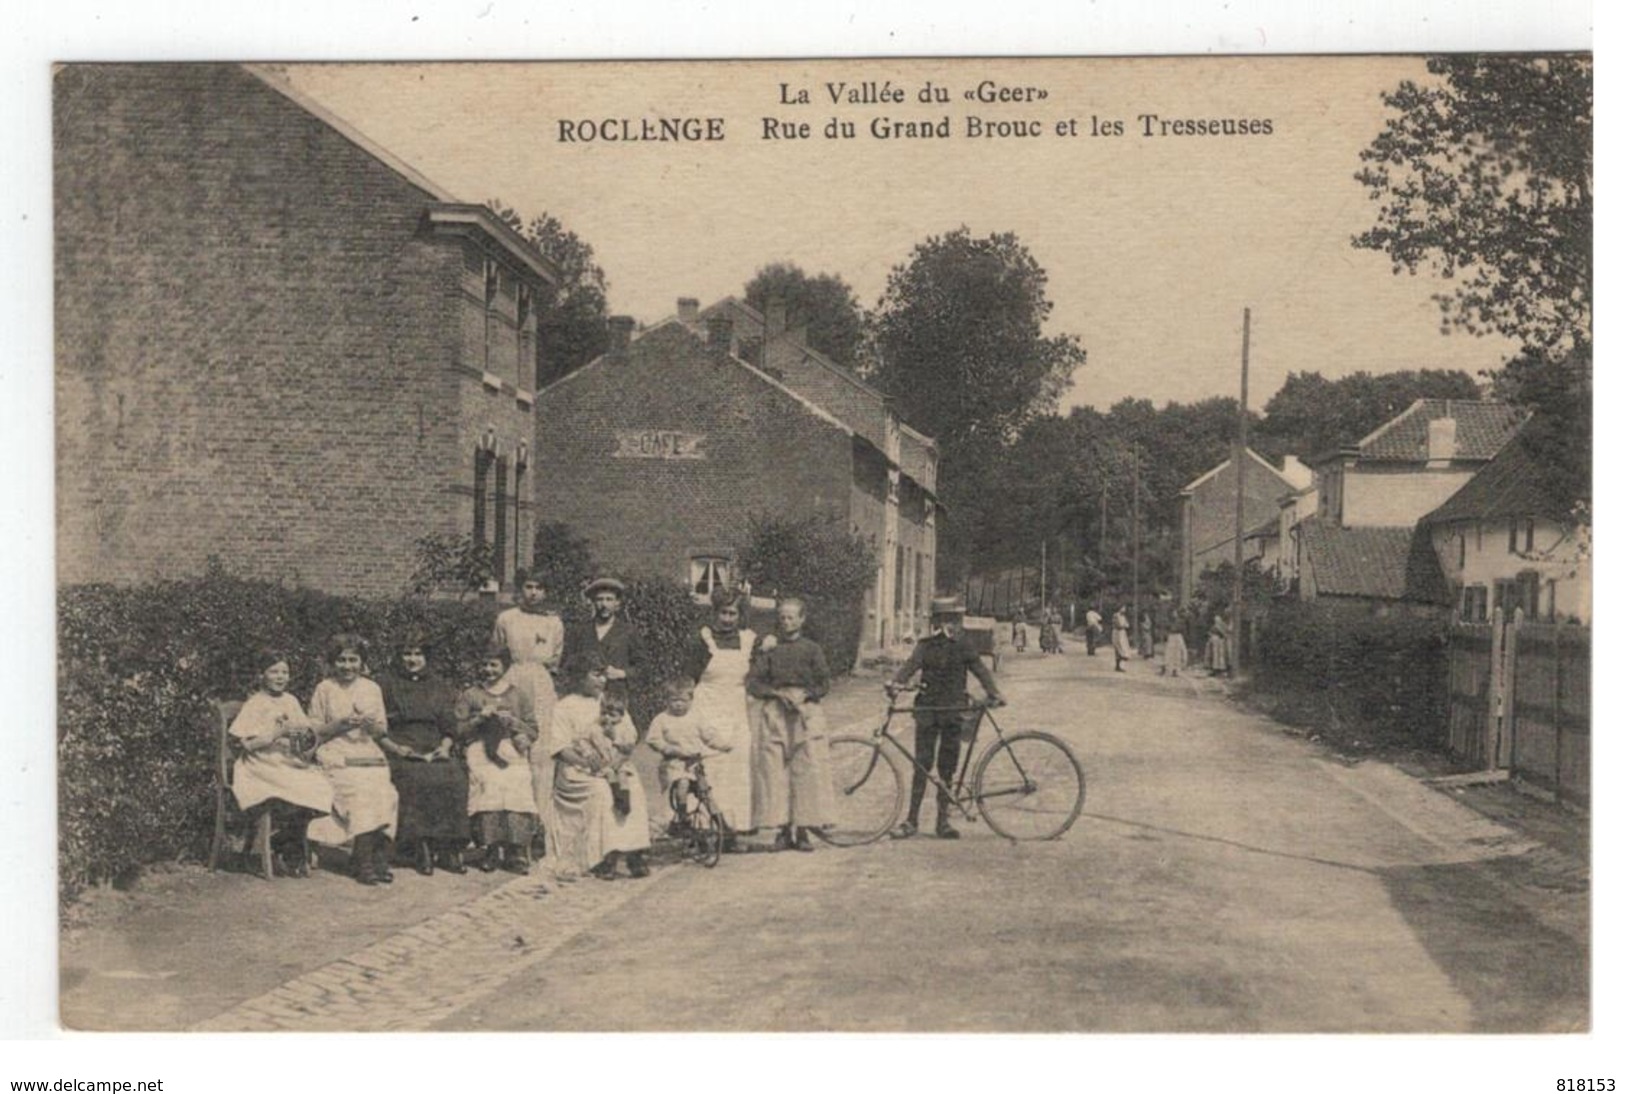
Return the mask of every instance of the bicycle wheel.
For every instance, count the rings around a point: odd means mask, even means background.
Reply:
[[[835,737],[830,743],[829,760],[833,790],[833,823],[815,831],[823,840],[837,846],[855,846],[870,843],[887,834],[895,825],[903,807],[905,785],[899,760],[870,737]]]
[[[1057,839],[1073,825],[1082,810],[1085,793],[1084,770],[1068,745],[1048,733],[1024,732],[1009,736],[982,756],[975,773],[973,797],[992,831],[1011,840]]]
[[[720,859],[724,837],[724,828],[722,818],[711,809],[710,802],[702,799],[691,816],[690,853],[695,860],[707,868],[715,867]]]

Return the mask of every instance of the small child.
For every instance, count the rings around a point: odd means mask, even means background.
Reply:
[[[650,871],[642,853],[649,847],[647,806],[640,781],[629,760],[638,736],[626,714],[625,699],[605,692],[606,675],[602,663],[588,662],[572,694],[556,705],[549,745],[556,758],[553,804],[557,830],[558,858],[555,868],[562,880],[586,871],[603,880],[614,880],[619,858],[624,855],[632,878],[648,877]]]
[[[651,724],[647,744],[664,758],[660,768],[661,789],[666,793],[674,811],[673,827],[679,823],[692,787],[694,761],[731,751],[732,747],[715,727],[703,721],[693,710],[694,684],[687,679],[679,677],[666,682],[663,689],[667,704],[665,711],[655,717]]]
[[[456,716],[460,735],[468,744],[466,756],[469,775],[468,811],[473,825],[475,842],[485,849],[479,868],[488,873],[500,867],[522,875],[530,871],[529,849],[537,833],[538,815],[527,757],[536,735],[529,696],[507,677],[508,657],[504,648],[493,647],[479,666],[481,682],[465,690],[457,701]]]

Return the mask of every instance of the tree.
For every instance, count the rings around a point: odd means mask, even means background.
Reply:
[[[762,267],[745,287],[745,302],[764,313],[769,299],[776,297],[783,299],[787,307],[787,322],[790,329],[805,327],[805,343],[844,367],[857,370],[864,337],[865,314],[851,287],[838,275],[827,274],[809,275],[793,263],[778,262]]]
[[[546,211],[525,226],[521,214],[494,198],[487,204],[503,221],[530,241],[557,269],[561,279],[539,311],[537,378],[539,387],[559,379],[604,353],[609,348],[607,277],[595,259],[593,247]]]
[[[1046,296],[1047,274],[1012,232],[975,238],[963,227],[917,245],[908,263],[893,268],[875,316],[876,382],[894,397],[901,418],[936,438],[946,454],[973,449],[981,442],[1006,443],[1035,415],[1054,409],[1086,355],[1073,335],[1045,337],[1041,329],[1053,306]]]
[[[1397,113],[1361,156],[1366,165],[1356,176],[1380,204],[1376,226],[1353,238],[1354,246],[1386,251],[1397,273],[1427,264],[1446,279],[1461,279],[1453,295],[1438,297],[1445,324],[1478,333],[1497,332],[1521,343],[1524,349],[1494,380],[1497,393],[1531,408],[1536,416],[1519,440],[1552,469],[1578,514],[1588,513],[1590,489],[1592,254],[1592,65],[1588,57],[1455,55],[1429,59],[1428,70],[1441,80],[1424,86],[1408,80],[1383,99]]]
[[[1564,56],[1449,55],[1428,60],[1428,71],[1442,81],[1427,84],[1405,81],[1382,100],[1397,113],[1360,156],[1366,166],[1355,175],[1379,205],[1376,225],[1353,239],[1355,246],[1388,252],[1396,273],[1426,264],[1447,279],[1460,281],[1453,294],[1438,297],[1445,323],[1477,333],[1496,331],[1528,345],[1562,354],[1590,335],[1592,288],[1592,63],[1586,58]]]
[[[1027,423],[1054,408],[1086,354],[1073,335],[1044,336],[1042,327],[1051,310],[1045,272],[1014,233],[975,238],[963,227],[917,245],[907,263],[894,267],[872,323],[876,358],[871,376],[876,385],[891,395],[900,418],[938,440],[941,456],[938,484],[949,514],[939,533],[939,570],[950,583],[971,565],[974,530],[986,522],[988,476]]]

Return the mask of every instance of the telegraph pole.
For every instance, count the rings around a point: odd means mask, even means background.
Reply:
[[[1241,667],[1242,631],[1244,620],[1243,588],[1245,497],[1245,483],[1247,467],[1248,422],[1247,417],[1248,393],[1248,368],[1250,344],[1250,308],[1244,308],[1243,320],[1240,397],[1236,444],[1233,460],[1236,471],[1235,536],[1232,600],[1232,652],[1231,663],[1233,675],[1239,675]]]
[[[1132,505],[1132,535],[1131,548],[1132,570],[1132,609],[1133,615],[1130,621],[1131,633],[1134,637],[1137,649],[1140,638],[1140,570],[1139,563],[1140,541],[1140,465],[1137,441],[1131,448],[1131,481],[1133,494]]]

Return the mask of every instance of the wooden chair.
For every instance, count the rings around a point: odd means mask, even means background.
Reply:
[[[217,757],[214,780],[215,808],[214,832],[209,857],[209,870],[216,871],[231,829],[235,828],[243,830],[245,853],[256,856],[260,866],[259,875],[268,880],[274,878],[274,859],[271,845],[272,818],[270,809],[260,808],[243,811],[238,809],[231,789],[232,771],[239,747],[229,733],[230,726],[243,706],[241,701],[218,701],[213,704],[216,717]]]

